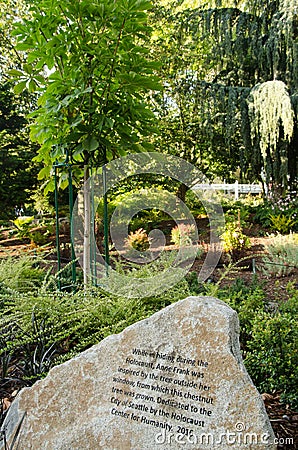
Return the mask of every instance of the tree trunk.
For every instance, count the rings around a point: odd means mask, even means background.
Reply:
[[[185,184],[181,183],[178,189],[177,194],[178,198],[184,202],[185,202],[185,200],[186,192],[187,192],[189,188]]]
[[[84,284],[85,288],[90,282],[91,270],[91,256],[90,258],[91,247],[91,193],[89,175],[89,168],[87,164],[84,167],[84,233],[83,256],[83,264]]]

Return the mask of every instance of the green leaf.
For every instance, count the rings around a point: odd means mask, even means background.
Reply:
[[[36,83],[32,78],[29,82],[28,86],[29,92],[33,93],[34,92],[35,92],[37,87]]]
[[[42,57],[44,55],[38,51],[32,51],[28,54],[27,61],[28,63],[32,63],[33,62],[37,59]]]
[[[8,71],[8,73],[10,76],[17,77],[22,77],[24,76],[23,72],[20,71],[16,69],[12,69]]]
[[[44,191],[44,195],[46,195],[50,192],[53,192],[55,189],[55,184],[53,179],[51,179],[45,186]]]
[[[31,65],[29,64],[23,64],[23,68],[26,73],[30,75],[33,73],[33,69]]]
[[[38,175],[38,179],[41,180],[45,178],[48,178],[50,174],[51,170],[51,167],[49,166],[45,166],[47,167],[42,168],[39,173]]]
[[[105,120],[105,126],[106,124],[108,128],[113,129],[114,123],[115,121],[112,119],[108,117],[106,117]]]
[[[94,136],[90,135],[92,136],[88,136],[82,143],[83,149],[88,151],[91,152],[97,149],[99,145],[99,143],[97,139]]]
[[[33,45],[34,44],[20,43],[16,45],[16,50],[25,51],[32,49]]]
[[[27,82],[25,81],[21,81],[21,82],[15,85],[14,87],[14,91],[16,94],[20,94],[22,92],[26,89],[26,86]]]

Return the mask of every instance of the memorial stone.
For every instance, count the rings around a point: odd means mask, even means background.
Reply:
[[[7,444],[23,450],[97,450],[118,450],[232,449],[275,449],[274,435],[261,398],[245,369],[239,349],[239,324],[236,312],[220,300],[209,297],[188,297],[129,327],[119,334],[110,336],[73,359],[52,369],[47,377],[30,388],[23,389],[11,406],[4,425]]]

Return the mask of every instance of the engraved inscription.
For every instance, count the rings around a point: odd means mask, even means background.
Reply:
[[[111,395],[111,414],[147,426],[164,429],[169,432],[176,431],[185,434],[190,434],[206,426],[212,417],[212,409],[216,401],[212,393],[212,387],[208,381],[208,371],[210,363],[204,360],[185,356],[186,355],[151,351],[141,348],[133,348],[131,354],[127,356],[117,370],[117,375],[113,377],[113,383]]]

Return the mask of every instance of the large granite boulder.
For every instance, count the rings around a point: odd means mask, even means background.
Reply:
[[[73,359],[52,369],[47,377],[30,388],[23,389],[11,406],[4,425],[5,435],[8,444],[23,450],[89,450],[102,449],[106,450],[203,449],[275,449],[274,435],[261,398],[253,384],[243,364],[239,347],[239,324],[236,312],[223,302],[211,297],[188,297],[129,327],[119,334],[110,336]]]

